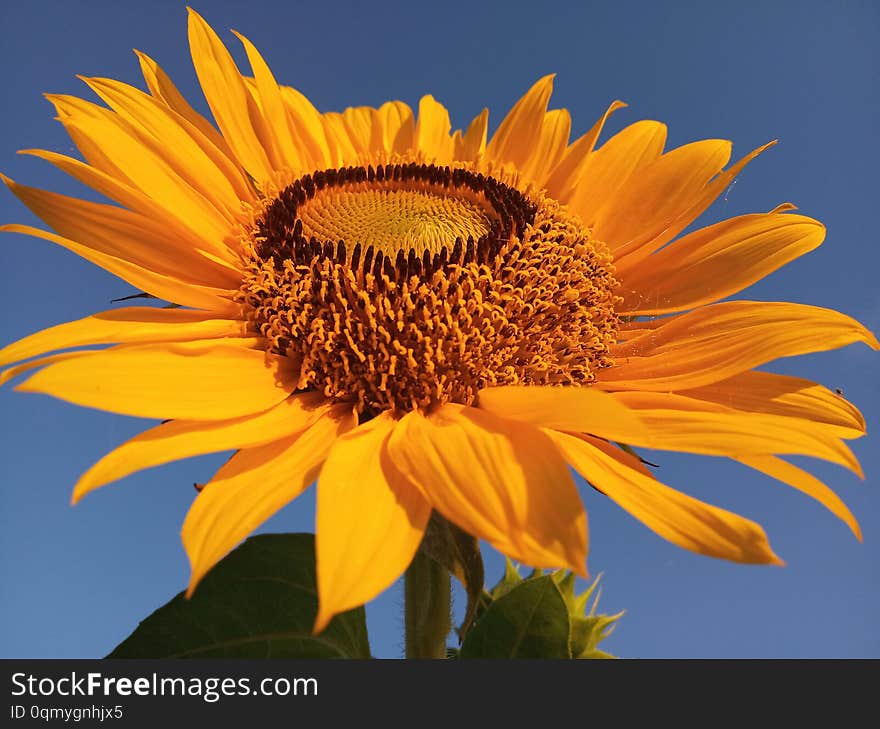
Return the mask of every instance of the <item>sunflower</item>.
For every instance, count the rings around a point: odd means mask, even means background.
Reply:
[[[36,369],[17,389],[48,394],[84,406],[164,421],[103,457],[76,483],[73,499],[140,469],[208,452],[236,451],[196,496],[181,533],[193,570],[188,592],[237,543],[317,480],[318,631],[338,612],[367,602],[394,582],[412,561],[433,512],[521,563],[586,572],[587,518],[570,469],[666,540],[698,553],[745,563],[779,563],[760,525],[659,483],[632,447],[731,457],[820,501],[860,537],[857,521],[827,485],[779,456],[815,456],[862,473],[845,440],[865,434],[864,418],[846,399],[813,382],[754,369],[774,359],[878,340],[857,321],[834,311],[795,303],[724,300],[822,243],[825,228],[787,204],[682,234],[767,144],[729,166],[731,143],[710,138],[664,152],[666,127],[657,121],[638,121],[597,146],[603,124],[623,103],[616,101],[586,134],[569,143],[571,117],[565,109],[548,110],[553,76],[535,82],[487,140],[487,110],[453,134],[447,110],[431,96],[421,98],[416,112],[401,101],[322,114],[295,89],[279,85],[257,49],[240,34],[253,76],[242,75],[223,43],[198,13],[189,12],[189,37],[195,69],[217,126],[193,110],[152,57],[137,53],[149,93],[104,77],[82,79],[107,106],[68,96],[48,96],[85,161],[46,151],[28,149],[116,203],[87,202],[3,180],[55,233],[17,224],[2,228],[56,242],[169,306],[126,306],[46,329],[0,349],[3,380]]]

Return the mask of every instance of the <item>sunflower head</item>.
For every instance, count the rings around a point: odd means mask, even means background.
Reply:
[[[593,242],[588,229],[557,203],[535,192],[528,195],[465,164],[456,168],[411,162],[330,169],[302,177],[269,198],[244,239],[248,267],[240,294],[253,327],[279,352],[300,364],[298,389],[317,390],[334,401],[353,402],[360,414],[374,415],[389,409],[396,416],[453,402],[472,406],[480,390],[497,384],[584,385],[595,380],[595,371],[610,365],[609,349],[617,337],[613,265],[606,246]]]
[[[252,70],[243,75],[216,33],[190,10],[189,35],[193,61],[215,123],[196,112],[152,58],[138,53],[147,91],[106,78],[83,79],[104,103],[49,95],[83,159],[30,150],[109,198],[113,204],[87,202],[3,180],[54,232],[13,224],[2,229],[48,239],[101,266],[148,295],[178,306],[117,308],[33,334],[0,350],[3,380],[36,369],[18,389],[46,393],[81,405],[165,421],[98,460],[75,485],[74,498],[140,469],[207,452],[236,451],[198,494],[182,529],[192,568],[191,589],[238,542],[317,480],[318,630],[336,613],[374,598],[402,573],[419,547],[432,512],[522,563],[586,574],[587,520],[571,469],[666,540],[704,555],[751,563],[781,563],[757,523],[662,485],[631,446],[732,458],[815,497],[859,535],[857,521],[831,489],[783,457],[808,454],[861,472],[844,440],[865,434],[864,420],[854,405],[817,383],[757,369],[772,360],[861,342],[880,348],[872,333],[844,314],[810,305],[727,299],[823,242],[825,227],[786,204],[683,233],[767,144],[729,166],[731,143],[713,138],[665,151],[666,126],[642,120],[597,144],[615,101],[591,129],[572,141],[569,112],[549,108],[553,76],[535,82],[488,138],[488,111],[454,133],[446,109],[430,95],[415,110],[401,102],[321,113],[297,90],[279,84],[257,49],[240,35]]]

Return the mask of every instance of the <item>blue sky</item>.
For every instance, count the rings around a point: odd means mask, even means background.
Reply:
[[[732,139],[737,156],[775,137],[782,142],[752,165],[703,219],[707,222],[791,201],[829,227],[825,245],[750,289],[742,298],[797,301],[839,309],[880,332],[880,297],[875,277],[880,255],[872,220],[880,165],[877,45],[880,9],[871,2],[469,3],[444,10],[438,3],[340,3],[225,2],[208,0],[195,6],[225,39],[244,68],[244,53],[228,29],[240,30],[258,46],[281,82],[298,87],[324,111],[399,98],[414,105],[429,92],[449,107],[454,126],[463,126],[486,105],[495,124],[534,80],[548,72],[558,73],[553,105],[570,109],[578,135],[617,97],[631,104],[612,119],[611,132],[642,117],[668,122],[670,147],[708,136]],[[609,611],[628,610],[606,649],[631,657],[880,657],[880,466],[877,355],[857,344],[844,350],[773,363],[772,370],[807,377],[841,390],[865,412],[870,436],[852,444],[868,475],[864,482],[840,468],[807,459],[799,460],[840,493],[862,524],[865,543],[859,544],[841,522],[805,496],[734,464],[702,457],[652,453],[663,482],[763,523],[786,568],[739,566],[696,556],[667,544],[595,492],[583,489],[591,528],[590,572],[604,572],[602,605]],[[104,655],[148,614],[182,588],[189,572],[178,533],[196,481],[205,481],[225,456],[203,457],[137,474],[69,506],[69,493],[78,475],[102,455],[151,423],[79,408],[42,396],[16,393],[9,387],[0,390],[0,581],[0,655],[7,657],[87,657]],[[97,199],[43,162],[14,154],[17,149],[36,147],[75,154],[42,92],[89,94],[74,74],[108,76],[140,85],[134,47],[155,57],[199,110],[205,110],[188,54],[185,5],[167,0],[2,3],[0,65],[6,70],[0,124],[0,170],[22,183]],[[0,238],[0,345],[42,328],[108,308],[111,299],[131,293],[127,285],[43,240],[7,235]],[[367,607],[374,654],[393,658],[402,652],[402,591],[399,583]],[[309,493],[265,525],[265,531],[312,531],[314,502]],[[0,191],[0,221],[39,224],[6,189]],[[485,549],[489,580],[501,577],[501,558]]]

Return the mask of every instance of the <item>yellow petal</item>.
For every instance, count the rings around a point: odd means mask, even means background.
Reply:
[[[321,115],[310,101],[301,93],[295,89],[285,86],[281,86],[281,95],[288,112],[290,122],[295,132],[299,148],[304,153],[308,150],[308,157],[311,161],[314,169],[326,169],[336,163],[331,152]]]
[[[683,211],[658,234],[651,230],[645,235],[637,236],[615,250],[615,265],[619,274],[623,274],[641,262],[649,255],[659,250],[687,227],[712,204],[719,195],[730,186],[746,165],[759,155],[777,143],[773,141],[754,150],[726,170],[717,175],[703,190],[690,207]]]
[[[805,216],[786,214],[760,214],[736,217],[686,235],[646,259],[623,276],[620,293],[625,297],[619,313],[637,315],[671,313],[707,304],[737,293],[798,257],[818,247],[824,239],[825,229],[821,223]]]
[[[465,161],[475,161],[483,157],[486,150],[488,118],[489,113],[488,109],[484,108],[481,113],[473,119],[464,135],[461,138],[460,146],[455,149],[455,159]]]
[[[161,67],[149,55],[136,50],[142,73],[151,95],[190,123],[196,129],[217,149],[230,159],[234,157],[226,141],[213,125],[203,116],[194,110]]]
[[[663,318],[652,319],[625,321],[619,326],[618,336],[620,343],[624,343],[653,332],[668,321]]]
[[[241,212],[241,198],[228,175],[238,175],[223,155],[210,156],[194,137],[189,123],[174,112],[138,89],[111,79],[81,77],[84,82],[113,109],[143,134],[142,139],[154,153],[161,157],[192,187],[208,198],[215,208],[232,220]]]
[[[3,370],[0,374],[0,386],[23,373],[49,364],[55,362],[71,359],[90,354],[94,350],[82,350],[84,351],[67,352],[43,357]]]
[[[162,225],[155,220],[116,206],[95,203],[21,185],[1,174],[0,178],[27,207],[61,235],[97,251],[117,257],[161,274],[196,284],[237,289],[242,274],[227,266],[221,266],[166,233]]]
[[[589,157],[607,120],[615,110],[628,106],[623,101],[615,100],[590,130],[568,146],[561,158],[550,173],[545,185],[551,196],[562,202],[567,203],[580,180]]]
[[[332,166],[342,166],[359,164],[362,152],[356,147],[342,114],[334,112],[327,112],[321,117],[323,129],[328,143],[329,152]]]
[[[214,476],[198,495],[186,517],[182,530],[182,539],[191,563],[192,573],[186,596],[191,595],[202,578],[224,555],[280,509],[292,501],[314,481],[331,446],[339,436],[354,426],[355,419],[350,406],[338,405],[320,417],[297,437],[289,438],[262,446],[239,451]]]
[[[329,412],[331,407],[321,393],[303,393],[288,398],[265,412],[232,420],[205,422],[172,420],[139,434],[106,455],[81,476],[74,489],[72,499],[75,503],[89,492],[137,471],[194,456],[234,449],[251,448],[289,438],[311,426],[316,420]]]
[[[478,407],[499,417],[526,422],[534,425],[569,431],[592,433],[601,437],[624,442],[645,438],[647,434],[637,415],[606,393],[585,387],[519,386],[490,387],[479,392]]]
[[[512,164],[519,169],[524,169],[539,141],[546,111],[552,91],[555,74],[549,74],[538,80],[514,106],[499,126],[487,147],[487,157],[495,162]]]
[[[130,179],[126,173],[104,148],[99,139],[86,133],[77,125],[69,124],[72,119],[90,119],[100,124],[116,125],[126,132],[132,133],[130,125],[120,119],[111,110],[71,95],[45,94],[45,98],[56,108],[57,117],[88,164],[120,181],[129,183]]]
[[[648,434],[645,440],[631,439],[628,444],[659,449],[711,455],[736,456],[751,454],[783,454],[806,455],[824,459],[843,466],[861,475],[861,468],[849,448],[834,434],[820,424],[798,418],[732,410],[716,404],[671,393],[643,392],[618,392],[611,396],[636,411]]]
[[[279,86],[269,67],[255,46],[244,36],[234,30],[233,32],[244,45],[254,76],[263,114],[267,122],[267,128],[274,141],[274,147],[278,150],[283,167],[293,170],[302,170],[305,165],[288,123],[288,117]]]
[[[265,149],[255,128],[255,121],[259,119],[260,112],[248,91],[233,59],[213,29],[193,9],[189,8],[189,38],[193,62],[206,99],[216,121],[229,145],[242,165],[255,179],[262,180],[269,178],[273,170]]]
[[[708,182],[721,171],[730,158],[731,143],[725,140],[709,139],[681,146],[659,157],[630,178],[604,205],[592,218],[594,236],[607,244],[614,251],[637,236],[653,236],[662,233],[670,222],[692,207]]]
[[[763,529],[757,524],[733,513],[694,499],[659,482],[636,467],[637,460],[611,445],[590,437],[580,437],[549,431],[550,435],[569,463],[592,485],[660,536],[678,546],[708,556],[746,563],[783,564],[770,547]]]
[[[117,118],[101,118],[78,114],[65,119],[65,126],[94,141],[117,167],[124,171],[124,177],[117,178],[134,186],[161,208],[165,217],[174,219],[194,232],[209,245],[212,250],[223,251],[225,247],[223,241],[231,231],[231,224],[228,218],[214,207],[201,193],[189,184],[157,153],[144,144],[135,134],[124,127]]]
[[[389,154],[404,154],[413,148],[415,131],[415,120],[411,108],[405,103],[398,101],[388,101],[376,110],[382,131],[381,140],[381,148],[374,147],[373,152],[383,152]]]
[[[576,187],[571,193],[568,204],[589,226],[598,211],[602,209],[609,200],[613,200],[617,192],[629,178],[657,158],[662,153],[666,138],[666,125],[655,121],[643,120],[630,125],[612,137],[587,159]]]
[[[571,126],[571,117],[566,109],[548,111],[545,116],[538,139],[531,157],[523,170],[524,175],[534,180],[542,187],[548,173],[555,165],[561,157],[568,144]]]
[[[30,392],[40,392],[80,405],[139,417],[196,420],[223,420],[261,412],[283,400],[295,387],[296,373],[289,372],[285,358],[268,355],[262,351],[209,340],[205,342],[168,343],[118,347],[55,363],[38,372],[15,389]]]
[[[362,106],[360,107],[349,107],[342,113],[342,118],[349,137],[357,153],[364,156],[369,155],[374,143],[381,141],[381,130],[376,108]]]
[[[739,410],[799,418],[825,426],[829,432],[846,439],[860,437],[865,434],[866,426],[864,418],[858,409],[843,397],[822,386],[809,380],[759,371],[747,371],[731,378],[699,388],[681,391],[682,395]]]
[[[163,211],[164,217],[171,218],[222,250],[222,237],[228,232],[229,220],[202,195],[201,185],[191,186],[177,173],[166,159],[167,151],[155,143],[134,125],[113,111],[72,96],[46,95],[58,111],[60,120],[89,163],[118,182],[137,189]]]
[[[615,365],[599,372],[597,386],[606,389],[669,391],[694,388],[720,381],[778,358],[830,350],[856,342],[862,342],[875,349],[880,349],[877,338],[857,321],[836,311],[807,305],[782,302],[733,301],[711,305],[669,319],[656,329],[612,349]]]
[[[741,456],[734,459],[777,480],[784,482],[819,502],[840,519],[849,527],[858,540],[862,541],[861,529],[855,517],[844,503],[829,487],[807,472],[781,459],[771,456]]]
[[[389,414],[384,413],[336,440],[320,473],[317,492],[316,553],[319,608],[314,630],[319,633],[335,614],[366,603],[390,585],[405,571],[420,544],[432,507],[391,463],[385,450],[387,441],[396,424]]]
[[[427,418],[415,410],[405,416],[396,427],[388,445],[389,456],[404,475],[421,489],[436,510],[470,534],[486,540],[503,553],[517,560],[536,567],[566,567],[584,576],[586,551],[586,516],[569,472],[550,440],[538,428],[524,423],[503,419],[483,410],[448,403]]]
[[[441,165],[451,163],[453,155],[453,143],[450,135],[451,125],[447,109],[430,95],[425,95],[420,100],[415,133],[415,139],[416,149],[421,152],[426,160]]]
[[[84,184],[90,187],[125,207],[165,226],[167,236],[178,239],[182,247],[187,246],[195,250],[203,250],[211,245],[202,239],[189,227],[177,219],[168,215],[164,209],[135,187],[76,159],[44,150],[30,149],[18,153],[31,155],[46,160]]]
[[[212,313],[180,309],[169,309],[146,307],[127,307],[103,312],[74,321],[48,328],[25,337],[0,350],[0,365],[16,362],[51,351],[94,344],[176,341],[244,336],[244,322],[236,320],[218,319]]]
[[[124,280],[136,288],[169,302],[213,311],[221,315],[234,315],[240,307],[229,302],[230,291],[185,283],[175,278],[150,271],[126,260],[102,253],[86,247],[72,240],[29,226],[12,224],[0,226],[0,232],[9,232],[35,236],[56,243]]]

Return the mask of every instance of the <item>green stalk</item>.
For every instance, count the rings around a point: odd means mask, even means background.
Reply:
[[[405,575],[405,633],[406,657],[420,659],[446,659],[446,639],[451,629],[451,608],[450,577],[447,569],[436,562],[419,549]]]

